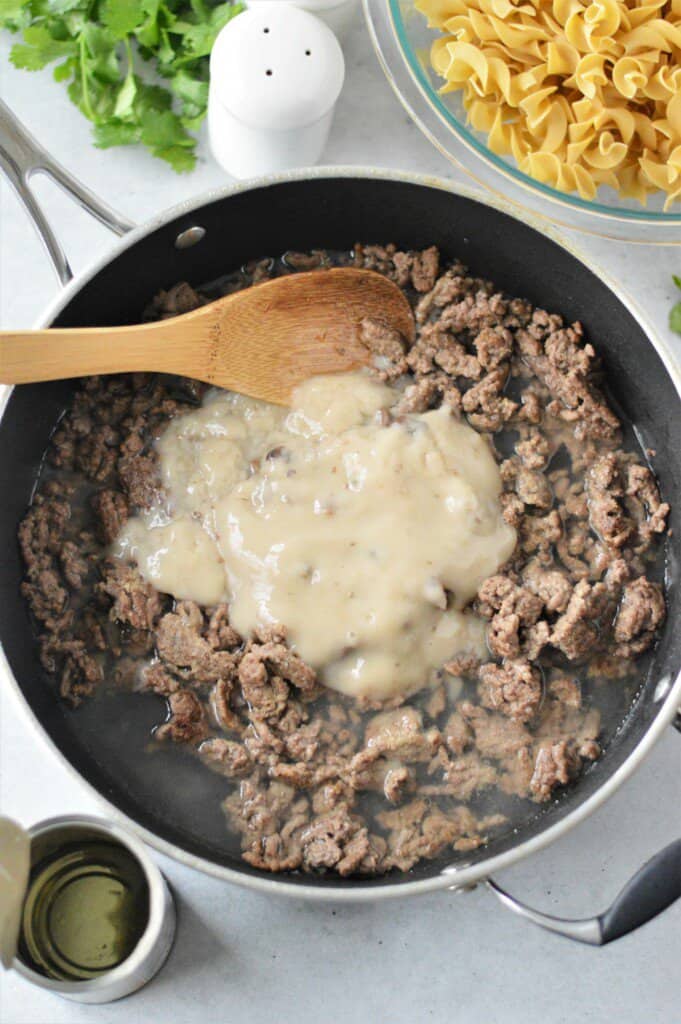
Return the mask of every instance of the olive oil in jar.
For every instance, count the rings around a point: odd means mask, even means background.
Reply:
[[[118,966],[131,954],[145,930],[149,913],[149,891],[143,868],[125,847],[115,842],[89,841],[68,844],[37,863],[32,869],[23,910],[19,955],[26,964],[47,977],[61,981],[84,981],[92,979]]]

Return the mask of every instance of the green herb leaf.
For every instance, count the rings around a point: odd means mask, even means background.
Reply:
[[[129,73],[119,91],[117,96],[113,114],[114,119],[129,120],[134,117],[134,104],[137,93],[137,82],[131,68]]]
[[[669,319],[669,325],[672,331],[681,334],[681,302],[673,306],[670,312]]]
[[[681,289],[681,277],[680,277],[676,275],[672,275],[672,279],[675,284],[677,288]]]
[[[186,148],[192,148],[194,144],[192,137],[185,131],[177,115],[169,110],[158,112],[149,110],[144,112],[141,117],[142,141],[151,149],[166,149],[178,146]]]
[[[153,154],[167,162],[177,173],[187,173],[194,169],[196,162],[196,157],[193,149],[185,148],[177,146],[161,149],[152,150]]]
[[[171,108],[172,98],[169,92],[161,87],[143,84],[138,85],[138,90],[136,102],[136,112],[139,118],[144,113],[148,111],[164,111]]]
[[[173,32],[182,36],[182,51],[179,57],[178,64],[185,64],[196,59],[209,56],[218,33],[231,19],[239,11],[233,6],[226,3],[213,9],[205,20],[197,23],[189,23],[182,21],[177,21],[173,28]]]
[[[190,130],[195,130],[205,115],[208,99],[208,82],[198,79],[185,70],[180,70],[170,79],[170,86],[174,94],[181,102],[181,111],[183,122]]]
[[[99,148],[109,148],[115,146],[132,144],[140,141],[140,130],[138,125],[116,120],[112,118],[105,123],[96,125],[93,132],[95,146]]]
[[[120,81],[121,71],[117,42],[107,29],[94,23],[87,23],[80,34],[80,39],[85,48],[85,53],[83,60],[87,62],[89,74],[101,82],[113,85]]]
[[[54,69],[53,74],[54,80],[57,82],[66,81],[70,79],[74,72],[75,61],[71,58],[58,65]]]
[[[77,49],[76,43],[71,39],[54,39],[45,24],[28,27],[24,32],[24,44],[15,44],[10,51],[10,61],[18,68],[29,70],[39,70],[55,60],[75,53]]]
[[[190,104],[199,108],[205,109],[208,99],[208,81],[203,81],[198,79],[186,70],[181,70],[175,74],[171,80],[171,87],[174,93],[186,104]]]
[[[145,5],[137,0],[105,0],[101,7],[101,16],[103,25],[109,29],[115,39],[124,39],[137,28],[139,24],[145,20]]]
[[[30,12],[25,0],[0,0],[0,25],[5,25],[14,31],[29,24]]]

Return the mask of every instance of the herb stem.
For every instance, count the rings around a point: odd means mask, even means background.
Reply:
[[[81,80],[82,100],[86,115],[91,121],[95,122],[95,116],[90,102],[89,91],[89,77],[86,68],[86,52],[87,46],[84,32],[80,34],[79,45],[80,66]]]

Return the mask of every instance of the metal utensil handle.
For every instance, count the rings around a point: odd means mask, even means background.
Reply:
[[[486,883],[504,905],[519,915],[546,929],[576,941],[597,946],[604,945],[631,932],[660,914],[681,896],[681,838],[670,844],[643,865],[622,889],[610,907],[603,913],[595,917],[577,920],[560,918],[536,911],[517,900],[490,879]]]
[[[66,284],[72,278],[73,274],[63,248],[51,227],[29,185],[31,176],[35,173],[45,173],[84,209],[104,225],[118,235],[123,235],[134,227],[134,223],[116,212],[80,183],[58,162],[49,155],[23,126],[5,104],[0,99],[0,166],[25,208],[45,246],[61,283]]]

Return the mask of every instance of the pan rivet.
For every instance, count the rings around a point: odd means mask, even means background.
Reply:
[[[175,241],[175,247],[180,250],[190,248],[202,240],[206,233],[206,229],[200,226],[196,225],[181,232],[177,237]]]

